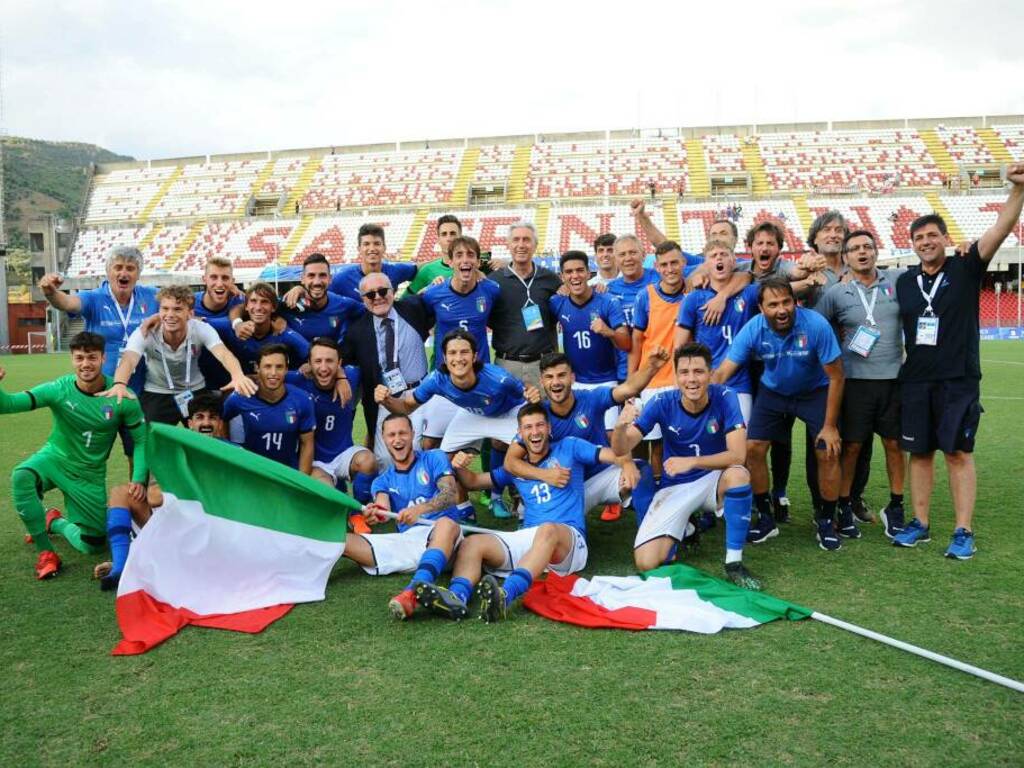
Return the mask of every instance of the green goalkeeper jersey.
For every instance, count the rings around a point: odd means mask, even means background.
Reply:
[[[413,279],[409,284],[408,289],[409,293],[417,294],[431,285],[439,277],[446,279],[451,278],[453,274],[453,270],[451,266],[445,265],[442,260],[438,258],[419,267],[416,274]]]
[[[133,477],[134,482],[145,482],[148,474],[145,458],[146,432],[144,418],[138,400],[125,398],[119,405],[116,398],[99,397],[83,392],[77,387],[75,375],[70,374],[48,382],[42,383],[25,392],[10,394],[0,390],[0,414],[27,412],[45,406],[51,410],[53,423],[49,438],[40,451],[66,463],[66,469],[94,482],[104,483],[108,457],[122,424],[127,427],[135,443]],[[114,383],[110,377],[104,377],[107,389]]]

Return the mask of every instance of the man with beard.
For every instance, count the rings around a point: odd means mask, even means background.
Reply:
[[[304,258],[300,285],[305,294],[292,310],[286,307],[280,312],[289,327],[310,342],[319,337],[333,338],[340,343],[350,322],[366,312],[362,302],[330,292],[327,287],[331,281],[330,265],[326,257],[318,252]]]
[[[756,354],[762,359],[765,367],[748,427],[747,460],[758,518],[748,535],[748,542],[759,543],[779,534],[771,510],[766,456],[770,441],[784,439],[794,417],[800,419],[815,437],[814,445],[820,485],[821,511],[816,516],[818,544],[825,551],[836,551],[842,546],[834,526],[840,478],[840,439],[837,426],[842,398],[844,376],[839,347],[832,329],[820,314],[797,307],[790,282],[774,277],[764,281],[759,288],[760,314],[749,321],[734,339],[726,358],[714,373],[714,383],[725,383]]]
[[[595,262],[597,266],[597,273],[589,279],[589,285],[594,286],[600,285],[605,286],[619,275],[619,269],[614,251],[615,235],[611,233],[602,233],[593,242]]]
[[[452,277],[453,272],[449,250],[453,240],[462,235],[462,226],[458,218],[450,214],[440,216],[436,223],[436,229],[439,257],[419,266],[415,276],[409,284],[408,292],[412,294],[418,294],[428,287],[434,285],[439,284]]]

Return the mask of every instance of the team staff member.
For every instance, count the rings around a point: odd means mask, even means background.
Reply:
[[[499,285],[500,291],[491,314],[492,341],[496,364],[524,383],[539,387],[539,361],[541,356],[557,350],[556,319],[549,305],[550,300],[561,288],[561,281],[554,272],[534,264],[533,260],[537,245],[537,234],[533,223],[522,221],[510,225],[507,244],[512,258],[510,265],[494,271],[489,278]]]
[[[933,214],[916,219],[910,227],[911,243],[920,261],[897,280],[896,286],[908,354],[900,373],[901,388],[902,446],[910,452],[910,476],[914,518],[894,540],[895,545],[909,547],[930,539],[930,499],[934,478],[934,452],[938,448],[945,456],[956,519],[952,541],[945,554],[951,558],[968,559],[976,552],[972,524],[976,490],[976,471],[972,455],[980,418],[979,295],[984,275],[993,257],[1019,220],[1024,202],[1024,163],[1009,166],[1006,179],[1014,185],[994,225],[960,258],[948,258],[944,251],[949,242],[945,221]]]
[[[843,368],[846,376],[840,425],[842,441],[842,472],[839,497],[839,525],[841,536],[859,538],[850,498],[861,447],[878,433],[884,445],[891,500],[881,513],[887,537],[892,538],[903,526],[904,456],[899,447],[899,384],[897,379],[903,356],[903,337],[894,283],[903,270],[877,270],[877,247],[872,234],[866,230],[855,230],[845,237],[842,248],[852,280],[835,284],[825,292],[815,309],[837,328],[841,342]]]

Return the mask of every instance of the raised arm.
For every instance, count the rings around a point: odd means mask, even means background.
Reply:
[[[613,399],[618,403],[622,403],[629,399],[637,396],[646,388],[657,373],[671,358],[671,352],[659,346],[654,349],[643,366],[629,375],[625,382],[615,387],[612,393]]]
[[[989,263],[1004,241],[1018,223],[1024,206],[1024,163],[1018,163],[1008,168],[1006,177],[1013,185],[1007,200],[1000,212],[994,225],[987,230],[978,241],[979,256],[984,263]]]
[[[651,243],[655,247],[667,240],[666,236],[656,227],[645,209],[645,202],[638,198],[631,201],[630,206],[630,211],[640,225],[644,234]]]
[[[404,393],[401,398],[397,398],[391,395],[386,385],[380,384],[375,387],[374,392],[374,399],[377,404],[383,406],[392,413],[408,415],[417,409],[420,405],[411,392]]]
[[[48,303],[58,310],[74,314],[80,313],[82,306],[80,297],[76,295],[71,295],[58,289],[63,283],[63,277],[55,272],[42,276],[39,282],[39,287]]]

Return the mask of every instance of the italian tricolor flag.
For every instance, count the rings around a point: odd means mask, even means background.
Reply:
[[[813,611],[762,593],[747,591],[686,565],[676,564],[628,577],[597,576],[589,580],[573,575],[565,577],[549,574],[544,581],[536,582],[523,600],[529,610],[550,619],[590,628],[683,630],[706,634],[716,633],[724,629],[750,628],[778,619],[798,620],[810,617]]]
[[[343,552],[348,508],[359,507],[358,503],[296,471],[228,443],[183,429],[154,424],[148,440],[149,464],[164,494],[164,501],[134,541],[117,591],[116,612],[123,638],[112,652],[117,656],[147,652],[189,624],[254,633],[286,614],[295,603],[324,600],[327,577]]]

